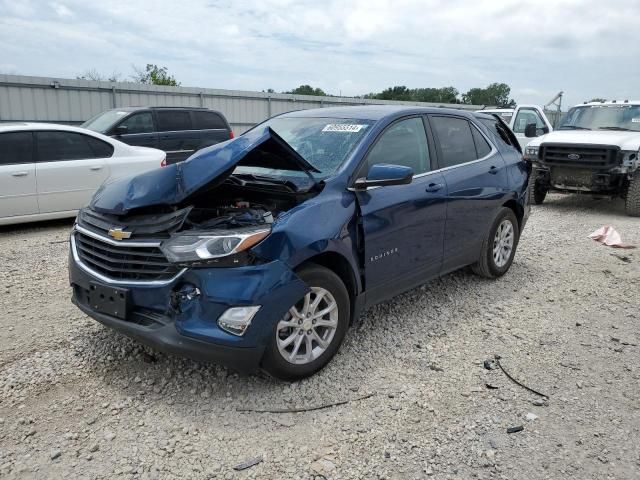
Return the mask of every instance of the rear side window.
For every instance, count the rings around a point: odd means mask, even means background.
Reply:
[[[477,154],[477,158],[483,158],[490,154],[492,148],[481,133],[480,133],[478,129],[473,126],[471,128],[476,148]]]
[[[32,132],[10,132],[0,134],[0,165],[5,165],[29,163],[33,162],[32,152],[33,152]]]
[[[488,128],[500,141],[504,145],[513,147],[514,146],[509,137],[508,133],[504,130],[505,128],[498,120],[492,119],[478,118],[478,120]]]
[[[134,114],[125,119],[119,126],[127,126],[127,134],[153,133],[154,129],[153,118],[151,112],[143,112]]]
[[[415,175],[430,171],[430,160],[427,139],[422,118],[412,118],[404,120],[398,121],[385,131],[368,154],[366,165],[367,172],[372,165],[384,163],[411,167]],[[366,176],[366,170],[361,176]]]
[[[445,168],[472,161],[477,159],[476,148],[471,128],[467,120],[455,117],[441,116],[434,116],[430,119],[436,132],[442,155],[440,168]]]
[[[70,160],[105,158],[110,157],[113,153],[113,146],[107,143],[93,137],[73,132],[55,131],[40,131],[36,133],[37,143],[38,161],[44,162]]]
[[[175,131],[188,130],[192,129],[190,112],[187,110],[160,110],[156,111],[158,126],[158,131]]]
[[[226,123],[220,115],[214,112],[204,111],[199,111],[197,110],[192,112],[194,120],[194,129],[226,129],[228,128]]]

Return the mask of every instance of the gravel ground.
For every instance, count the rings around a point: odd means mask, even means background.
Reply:
[[[314,378],[290,385],[260,376],[242,377],[218,367],[156,353],[98,325],[71,305],[66,270],[68,221],[4,228],[0,235],[0,478],[129,478],[420,479],[640,479],[640,255],[637,251],[609,249],[586,238],[599,226],[612,223],[627,242],[640,245],[640,220],[625,217],[621,202],[551,194],[544,206],[534,207],[511,271],[499,281],[486,281],[462,270],[366,311],[359,326],[350,331],[338,357]],[[237,408],[285,408],[313,406],[348,400],[347,404],[312,412],[292,414],[237,412]],[[549,397],[547,401],[511,382],[500,370],[485,370],[483,362],[497,354],[508,373]],[[233,467],[259,457],[262,462],[239,472]],[[522,431],[508,435],[507,427],[524,426]]]

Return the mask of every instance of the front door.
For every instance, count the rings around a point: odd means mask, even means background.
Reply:
[[[446,208],[446,187],[442,174],[432,171],[431,154],[422,117],[412,117],[396,121],[382,133],[368,154],[365,163],[358,176],[365,176],[370,166],[381,163],[409,166],[414,170],[413,182],[406,185],[375,187],[357,193],[364,237],[364,263],[366,298],[368,304],[376,303],[438,275],[441,266]]]
[[[149,111],[132,114],[119,123],[116,127],[122,126],[127,128],[126,133],[119,135],[114,135],[115,138],[127,144],[134,146],[141,146],[154,148],[158,148],[158,135],[155,129],[152,113]]]
[[[546,123],[537,109],[530,107],[521,107],[516,110],[512,129],[524,153],[525,146],[533,139],[525,136],[525,129],[528,124],[536,124],[536,137],[543,135],[549,132],[551,126]]]
[[[442,170],[447,188],[447,219],[444,238],[443,272],[448,272],[477,261],[482,243],[505,197],[508,183],[506,165],[501,155],[477,126],[471,123],[465,118],[453,116],[434,115],[429,118],[435,135],[438,152],[439,165]]]
[[[69,131],[37,131],[36,135],[37,157],[36,168],[38,196],[41,213],[58,212],[78,210],[88,204],[93,194],[98,188],[109,176],[109,169],[105,159],[113,154],[113,147],[109,144],[91,136]]]
[[[0,133],[0,218],[35,214],[39,213],[37,197],[35,167],[33,155],[33,132],[20,131],[17,132]]]

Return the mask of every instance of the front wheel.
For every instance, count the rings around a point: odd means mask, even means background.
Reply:
[[[479,260],[472,267],[473,271],[479,275],[488,278],[496,278],[502,276],[509,270],[514,258],[519,239],[519,229],[518,222],[513,210],[503,207],[499,212],[483,242]]]
[[[535,205],[539,205],[543,203],[546,197],[548,190],[541,182],[538,176],[536,171],[532,172],[528,188],[529,188],[529,203]]]
[[[345,336],[350,320],[350,304],[348,292],[342,280],[332,271],[319,265],[309,264],[300,269],[296,274],[309,286],[310,291],[294,305],[287,312],[277,323],[262,363],[262,368],[272,376],[282,380],[293,381],[307,377],[317,372],[331,360],[338,350]]]
[[[627,189],[625,201],[625,208],[627,215],[635,217],[640,217],[640,170],[636,170],[634,177],[630,181]]]

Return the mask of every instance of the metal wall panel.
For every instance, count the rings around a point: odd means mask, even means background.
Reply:
[[[387,101],[340,97],[323,97],[187,87],[173,87],[137,84],[125,82],[101,82],[67,79],[10,75],[0,75],[0,121],[43,121],[65,123],[81,123],[102,111],[116,107],[133,106],[202,106],[221,111],[227,118],[236,134],[240,134],[271,116],[295,110],[344,105],[383,104],[398,104],[424,106],[439,106],[475,110],[483,106]]]

